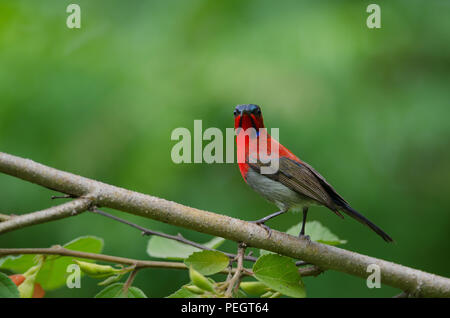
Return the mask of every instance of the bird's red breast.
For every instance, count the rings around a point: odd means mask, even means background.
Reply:
[[[276,140],[272,138],[265,128],[262,115],[260,112],[243,112],[235,115],[235,128],[237,132],[236,136],[238,164],[241,174],[245,181],[247,181],[247,175],[249,167],[248,163],[250,156],[257,160],[260,158],[260,154],[266,152],[267,155],[271,155],[271,158],[275,160],[284,157],[286,157],[299,163],[303,162],[290,151]],[[252,134],[248,133],[248,130],[253,128],[257,134]],[[272,149],[278,149],[277,153],[272,153]]]

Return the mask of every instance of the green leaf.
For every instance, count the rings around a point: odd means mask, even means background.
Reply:
[[[65,285],[67,277],[70,273],[67,273],[67,267],[72,264],[74,259],[81,260],[88,262],[94,262],[93,260],[87,259],[68,257],[59,257],[52,260],[46,260],[37,278],[37,282],[41,284],[44,290],[52,290]],[[103,246],[103,239],[92,236],[83,236],[85,237],[80,237],[64,245],[65,248],[78,251],[93,253],[101,253]]]
[[[215,292],[214,287],[214,281],[211,280],[207,278],[197,271],[191,267],[189,269],[189,276],[191,280],[192,283],[199,288],[203,290],[208,291],[213,293]]]
[[[198,298],[201,296],[195,293],[194,293],[183,287],[165,298]]]
[[[304,286],[297,268],[291,258],[274,254],[268,254],[260,257],[254,265],[253,270],[255,278],[269,287],[285,295],[292,297],[301,298],[306,297],[305,287]]]
[[[239,289],[238,288],[237,292],[233,292],[233,297],[236,298],[249,298],[249,297],[243,290]]]
[[[341,240],[326,227],[321,224],[320,222],[316,221],[306,222],[306,228],[305,234],[310,236],[310,240],[318,242],[325,244],[334,245],[344,244],[348,242],[345,240]],[[301,228],[302,222],[288,229],[287,234],[298,236]]]
[[[260,256],[271,254],[276,254],[276,253],[262,249],[260,249]]]
[[[66,279],[69,274],[66,270],[69,265],[73,263],[73,259],[82,260],[86,262],[94,262],[90,260],[78,258],[57,256],[48,256],[37,277],[36,282],[41,284],[44,290],[50,290],[58,288],[62,286],[66,283]],[[17,273],[23,273],[36,264],[35,257],[36,255],[27,254],[16,257],[7,257],[0,260],[0,268],[7,269]],[[92,236],[83,236],[85,237],[80,237],[64,245],[65,248],[78,251],[94,253],[100,253],[103,247],[103,240],[100,238]]]
[[[212,249],[216,249],[220,247],[225,241],[225,239],[221,237],[216,237],[211,240],[203,244],[204,245]]]
[[[107,287],[98,293],[95,297],[96,298],[147,298],[147,297],[144,292],[140,289],[136,287],[130,286],[127,293],[124,293],[123,288],[124,284],[122,283],[116,283]]]
[[[147,247],[147,252],[151,257],[173,260],[183,260],[189,257],[192,253],[196,252],[201,251],[201,249],[176,241],[169,239],[157,236],[152,236],[149,241]],[[214,249],[218,248],[225,240],[225,239],[219,237],[215,237],[210,241],[203,244],[208,247]]]
[[[3,273],[0,272],[0,298],[20,298],[20,295],[17,287],[8,276]]]
[[[36,277],[37,277],[44,263],[44,257],[41,255],[39,259],[38,264],[32,267],[26,271],[23,275],[25,279],[18,287],[19,293],[21,298],[32,298],[34,292],[35,286]]]
[[[183,288],[188,290],[193,293],[197,294],[201,295],[199,294],[203,294],[206,292],[202,289],[201,289],[195,285],[193,284],[186,284],[188,285],[184,285]]]
[[[111,276],[102,281],[103,282],[98,283],[99,286],[104,286],[109,285],[121,279],[123,275],[118,274],[118,275]]]
[[[191,266],[200,273],[204,275],[211,275],[219,272],[223,270],[228,266],[229,262],[229,258],[223,253],[218,251],[214,251],[204,250],[204,251],[192,253],[184,262],[187,266]]]
[[[85,262],[74,259],[73,261],[79,266],[82,272],[93,278],[104,278],[117,275],[123,274],[130,271],[132,269],[116,268],[111,267],[113,266],[107,265],[101,265],[89,262]]]
[[[250,295],[259,296],[265,293],[270,290],[270,288],[264,284],[258,281],[250,281],[246,282],[242,282],[240,283],[240,287],[246,294]]]
[[[0,260],[0,268],[10,270],[16,273],[23,273],[27,271],[28,269],[36,264],[35,257],[35,255],[26,254],[28,255],[12,256],[8,256],[1,259]]]

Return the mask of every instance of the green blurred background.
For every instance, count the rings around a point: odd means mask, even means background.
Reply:
[[[349,240],[344,248],[450,277],[449,229],[450,221],[450,1],[376,1],[381,7],[382,29],[367,29],[366,22],[368,1],[210,1],[206,0],[174,1],[76,1],[81,7],[82,29],[68,29],[66,7],[73,1],[1,1],[0,7],[0,151],[28,158],[56,168],[199,208],[249,220],[259,218],[277,210],[245,185],[235,164],[174,164],[171,160],[171,131],[179,126],[193,129],[193,119],[203,119],[203,127],[232,127],[234,105],[254,102],[262,107],[266,126],[280,128],[280,141],[322,173],[349,202],[393,237],[397,243],[388,245],[367,228],[349,218],[342,220],[325,208],[312,208],[309,220],[319,220],[341,238]],[[146,251],[147,239],[131,228],[100,216],[85,213],[76,217],[23,229],[0,236],[0,247],[46,247],[67,242],[81,235],[94,235],[104,238],[106,254],[149,260]],[[22,214],[51,206],[53,192],[6,175],[0,175],[0,213]],[[305,278],[308,295],[312,297],[388,297],[400,292],[392,288],[368,289],[364,280],[336,272],[328,272],[316,278]],[[135,283],[150,297],[164,297],[189,280],[185,271],[147,269],[140,272]],[[208,236],[146,219],[108,210],[143,226],[200,241],[208,240]],[[101,290],[95,279],[83,278],[81,290],[64,288],[47,292],[47,297],[91,297]],[[269,222],[272,228],[284,230],[300,221],[300,214],[287,214]],[[227,241],[224,249],[235,252],[236,244]]]

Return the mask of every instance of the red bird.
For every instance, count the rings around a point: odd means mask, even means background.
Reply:
[[[306,219],[308,210],[311,205],[324,205],[339,216],[343,218],[341,211],[370,228],[388,242],[393,242],[392,238],[378,227],[350,206],[319,173],[308,164],[302,161],[268,134],[264,126],[261,110],[258,105],[251,104],[237,105],[234,111],[238,162],[241,174],[247,184],[258,193],[278,206],[279,211],[253,222],[264,227],[271,233],[268,227],[264,223],[270,219],[291,210],[303,211],[303,223],[299,236],[304,236]],[[263,160],[259,154],[265,152],[270,155],[272,149],[278,148],[278,153],[272,154],[271,160],[277,160],[278,169],[268,172],[263,169],[268,167],[267,158]]]

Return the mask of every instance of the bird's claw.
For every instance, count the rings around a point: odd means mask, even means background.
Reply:
[[[250,223],[253,223],[262,227],[268,234],[268,238],[270,238],[272,233],[272,229],[266,225],[262,222],[258,221],[250,221]]]
[[[300,234],[299,237],[300,238],[307,240],[309,244],[311,241],[311,239],[309,235]]]

